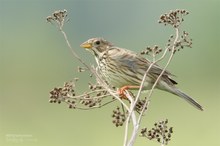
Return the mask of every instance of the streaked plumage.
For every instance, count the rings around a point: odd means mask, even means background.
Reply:
[[[92,38],[82,44],[81,47],[85,48],[89,50],[94,54],[99,70],[102,75],[108,82],[110,84],[118,88],[121,88],[125,86],[140,86],[144,74],[148,68],[150,64],[148,60],[137,54],[129,50],[121,48],[115,46],[109,42],[101,38]],[[175,86],[176,82],[169,77],[173,75],[169,71],[165,71],[158,83],[156,88],[172,93],[184,99],[198,109],[203,110],[202,106],[189,96],[181,91]],[[148,74],[144,86],[144,90],[150,90],[153,85],[155,81],[160,74],[162,70],[158,65],[153,65]]]

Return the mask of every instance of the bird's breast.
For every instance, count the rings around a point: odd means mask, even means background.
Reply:
[[[120,88],[124,86],[132,85],[139,86],[141,83],[143,76],[144,73],[140,72],[135,72],[139,70],[135,70],[133,65],[132,62],[128,62],[128,65],[126,62],[126,66],[122,64],[124,64],[125,63],[114,61],[115,60],[103,59],[104,58],[97,60],[98,67],[100,71],[101,74],[107,82],[113,86]],[[148,76],[144,85],[145,89],[151,88],[152,87],[151,80]]]

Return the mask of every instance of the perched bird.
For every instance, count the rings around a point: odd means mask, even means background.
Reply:
[[[80,45],[81,47],[91,51],[95,57],[96,63],[97,61],[98,68],[100,72],[106,81],[110,84],[120,89],[119,91],[123,92],[123,90],[130,89],[139,89],[141,83],[144,75],[150,65],[150,61],[132,51],[122,48],[117,47],[102,38],[91,38],[85,42]],[[196,108],[202,111],[203,107],[197,102],[192,98],[181,91],[175,86],[178,83],[169,77],[173,75],[169,71],[165,71],[157,84],[155,88],[166,91],[176,95],[182,98],[192,105]],[[150,90],[157,78],[161,74],[162,70],[158,65],[154,64],[149,71],[146,78],[144,85],[143,90]]]

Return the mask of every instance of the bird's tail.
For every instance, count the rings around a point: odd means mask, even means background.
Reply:
[[[188,102],[190,104],[196,108],[202,111],[203,111],[203,107],[196,101],[192,98],[178,89],[176,88],[172,88],[171,94],[172,93],[182,98]]]

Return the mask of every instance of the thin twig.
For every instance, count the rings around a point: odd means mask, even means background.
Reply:
[[[103,107],[117,100],[118,99],[114,99],[98,106],[86,107],[74,107],[74,109],[87,110],[95,109]],[[69,103],[65,101],[64,101],[67,105]]]
[[[134,105],[135,107],[133,97],[131,96],[127,90],[126,90],[125,94],[128,99],[129,99],[130,103],[130,109],[128,111],[129,115],[126,120],[125,131],[124,142],[124,146],[128,145],[127,144],[128,132],[129,123],[130,119],[131,116],[133,127],[134,128],[138,127],[137,126],[137,119],[135,114],[135,110],[133,110]],[[133,137],[132,139],[134,139]]]
[[[72,95],[68,96],[68,97],[72,99],[77,99],[85,97],[85,95],[90,95],[94,93],[105,91],[107,90],[102,89],[100,90],[96,90],[87,92],[83,94],[76,96],[70,96]],[[95,97],[93,98],[98,98],[108,96],[110,96],[110,94],[106,94],[102,96]]]

